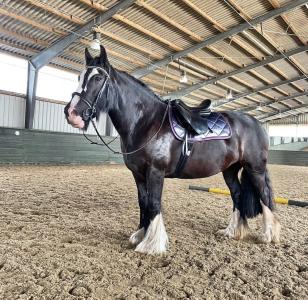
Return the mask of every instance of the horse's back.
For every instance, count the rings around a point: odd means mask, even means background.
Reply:
[[[246,139],[250,141],[254,140],[258,140],[259,144],[261,142],[268,143],[268,137],[266,132],[261,123],[257,119],[250,115],[241,112],[227,111],[223,111],[222,114],[228,121],[232,129],[232,136],[235,137],[242,139],[240,140]]]

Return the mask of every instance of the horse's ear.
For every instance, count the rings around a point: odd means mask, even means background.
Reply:
[[[104,66],[108,65],[109,62],[108,61],[107,53],[105,48],[101,45],[100,46],[100,64],[102,65],[106,65]]]
[[[85,48],[85,57],[86,65],[90,65],[90,63],[93,59],[93,58],[90,53],[88,49],[89,48]]]

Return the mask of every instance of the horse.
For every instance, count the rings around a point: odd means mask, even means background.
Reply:
[[[116,70],[109,62],[105,48],[101,45],[100,54],[96,57],[92,57],[87,48],[85,52],[85,68],[80,75],[78,88],[72,95],[71,101],[66,105],[64,111],[67,122],[76,128],[86,131],[91,121],[98,119],[101,112],[108,114],[121,139],[121,147],[125,164],[132,173],[137,187],[140,212],[139,229],[130,236],[129,243],[138,252],[148,254],[161,254],[167,251],[169,242],[163,220],[161,199],[164,182],[164,178],[173,178],[181,155],[183,143],[176,138],[172,131],[169,120],[166,115],[170,103],[163,100],[141,81],[123,71]],[[268,151],[268,137],[266,132],[259,122],[252,116],[237,111],[225,111],[221,113],[228,122],[232,130],[232,136],[228,139],[194,143],[189,158],[177,178],[183,179],[204,178],[222,172],[225,182],[230,190],[233,206],[231,218],[228,227],[217,232],[228,238],[239,240],[244,238],[249,227],[247,220],[263,214],[263,231],[262,238],[265,243],[278,243],[281,226],[273,212],[274,206],[272,189],[267,165]]]

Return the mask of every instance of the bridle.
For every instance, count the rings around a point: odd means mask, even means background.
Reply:
[[[87,99],[86,99],[84,90],[82,90],[81,94],[80,92],[76,92],[72,93],[72,98],[75,96],[79,96],[81,102],[85,103],[88,107],[82,114],[82,119],[83,117],[84,121],[88,121],[89,119],[92,121],[95,114],[97,110],[96,107],[98,101],[101,97],[107,86],[107,83],[110,78],[110,76],[106,70],[100,67],[96,66],[87,66],[87,69],[95,68],[98,69],[103,72],[106,76],[106,78],[100,90],[95,99],[96,100],[92,102]]]
[[[84,137],[93,144],[100,146],[105,146],[111,151],[115,154],[119,154],[128,155],[133,154],[141,150],[147,146],[161,130],[165,120],[168,113],[169,108],[170,104],[168,103],[158,130],[157,130],[149,140],[140,147],[130,152],[126,152],[116,151],[109,146],[114,140],[118,138],[118,135],[112,140],[110,142],[106,143],[100,134],[95,123],[93,119],[95,115],[96,111],[96,106],[98,101],[107,87],[107,83],[110,78],[110,76],[106,70],[101,67],[95,66],[87,66],[87,69],[92,68],[96,68],[102,71],[106,76],[106,78],[100,90],[93,103],[84,97],[85,93],[83,89],[81,93],[75,91],[72,95],[72,99],[76,95],[80,97],[80,101],[84,102],[88,107],[82,114],[84,121],[90,120],[94,128],[96,133],[99,138],[103,143],[103,144],[98,143],[93,141],[86,135],[84,131],[83,132]]]

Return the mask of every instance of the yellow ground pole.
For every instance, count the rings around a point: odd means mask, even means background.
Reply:
[[[304,207],[308,206],[308,202],[293,200],[281,197],[276,197],[275,199],[274,197],[274,202],[280,204],[284,204],[297,206]],[[194,186],[190,185],[189,188],[189,189],[194,190],[205,191],[207,192],[221,194],[226,195],[230,195],[230,192],[231,191],[218,188],[210,188],[206,187]]]

